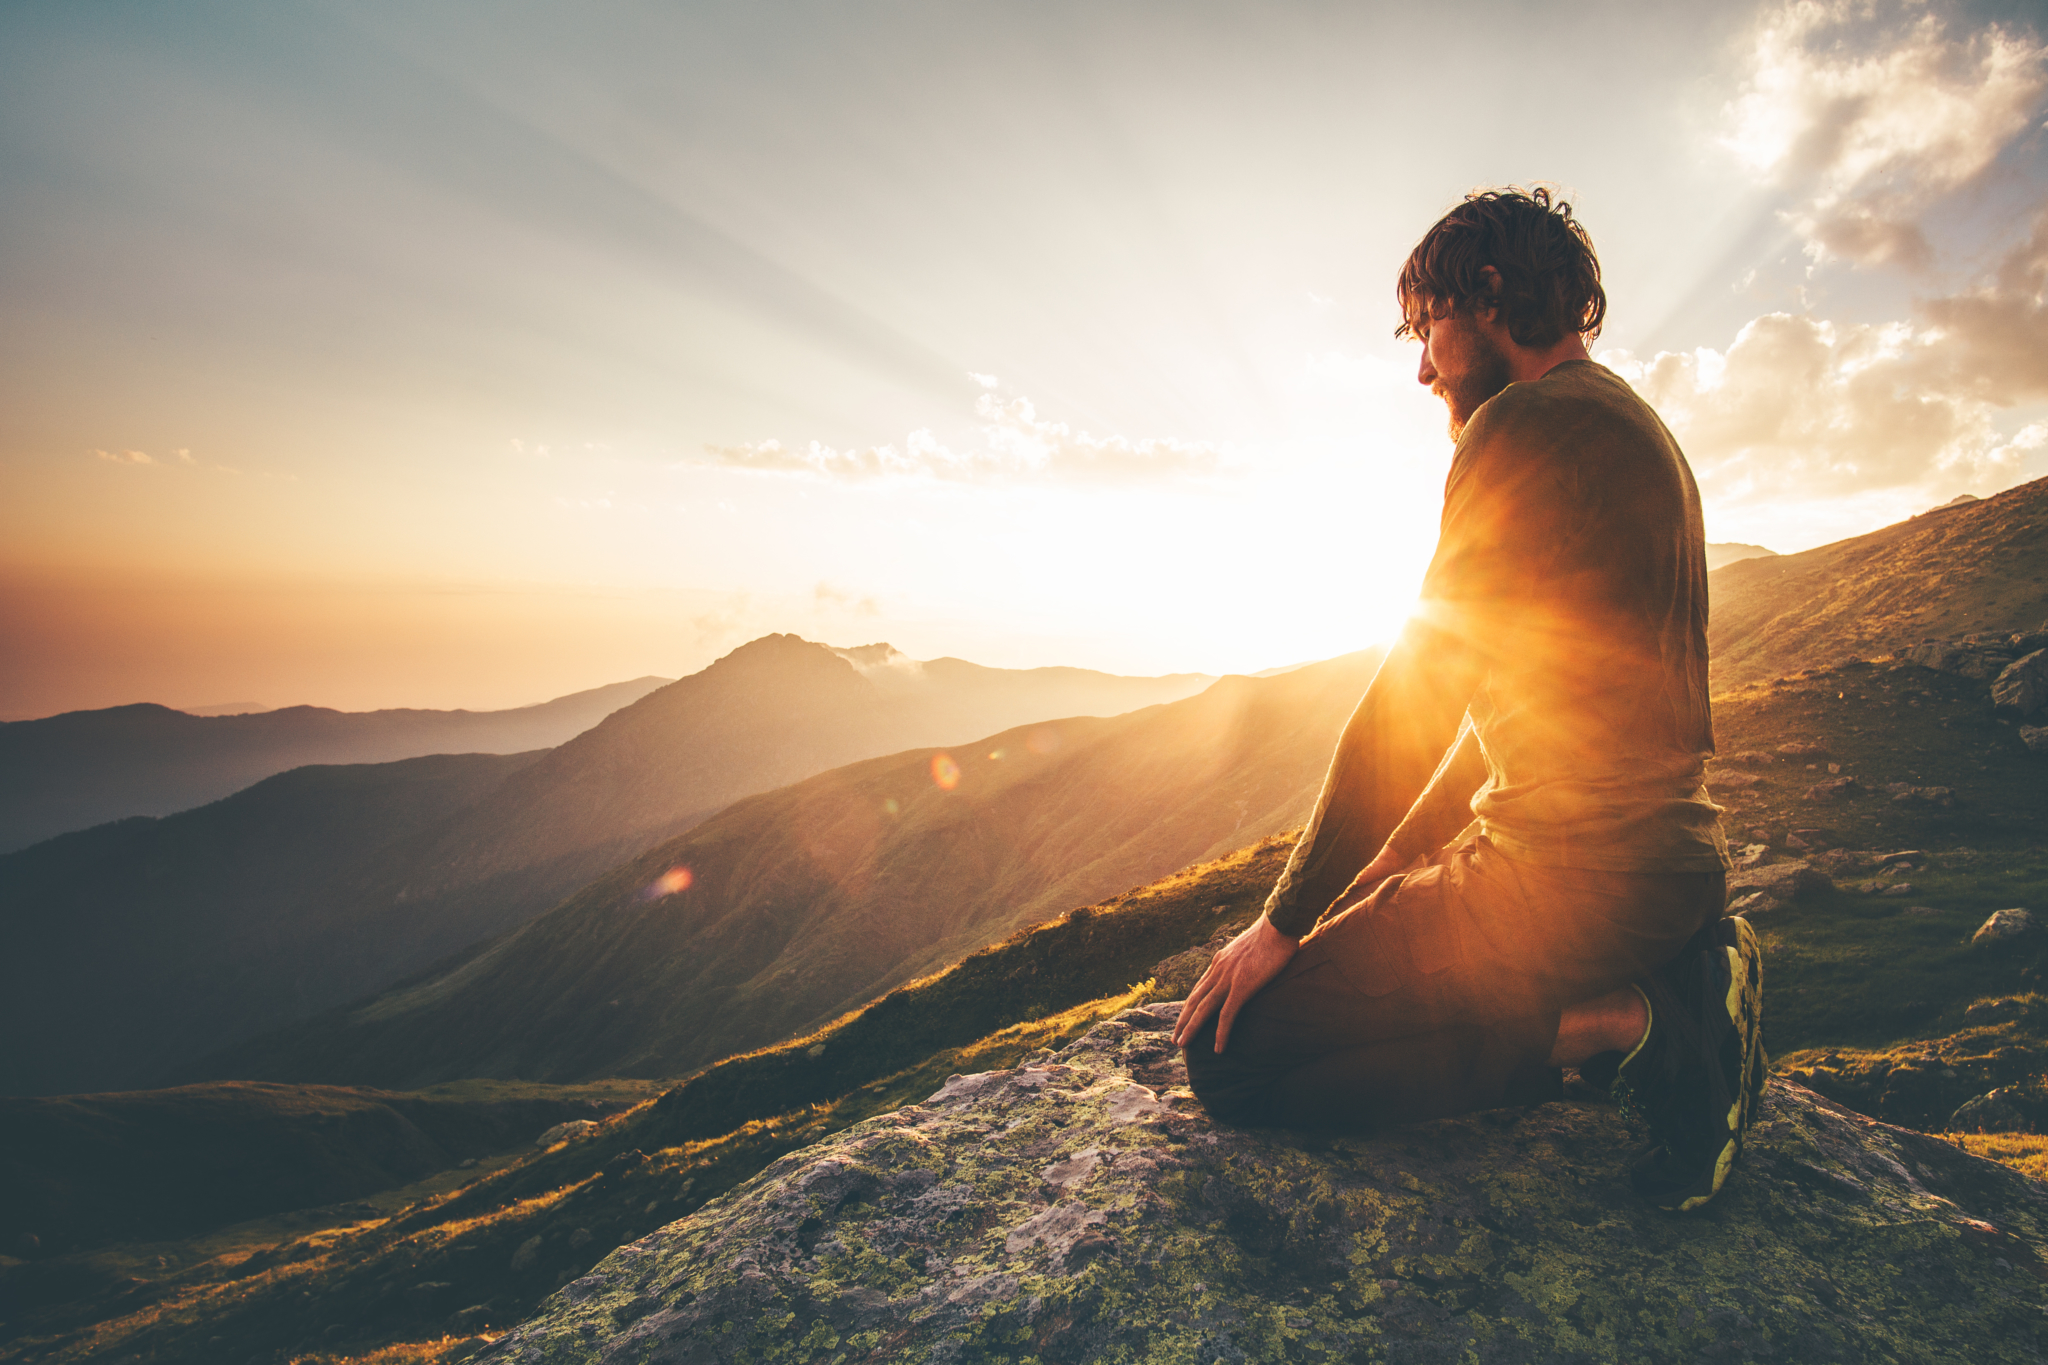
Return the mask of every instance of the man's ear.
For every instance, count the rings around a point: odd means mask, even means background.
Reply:
[[[1486,296],[1491,302],[1475,305],[1475,313],[1481,320],[1490,323],[1499,316],[1499,301],[1504,285],[1501,275],[1494,266],[1482,266],[1480,272],[1486,288]]]

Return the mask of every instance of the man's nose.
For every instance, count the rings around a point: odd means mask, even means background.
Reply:
[[[1437,372],[1432,362],[1429,346],[1425,343],[1421,355],[1417,377],[1419,383],[1425,386],[1432,386],[1438,377]]]

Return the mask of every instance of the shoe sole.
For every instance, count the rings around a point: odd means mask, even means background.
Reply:
[[[1754,930],[1742,916],[1729,916],[1723,923],[1734,932],[1736,943],[1724,946],[1729,978],[1723,1007],[1739,1038],[1739,1052],[1730,1087],[1733,1101],[1727,1115],[1727,1137],[1714,1164],[1708,1189],[1676,1204],[1677,1211],[1689,1211],[1704,1205],[1718,1193],[1743,1148],[1743,1137],[1753,1118],[1765,1086],[1765,1059],[1761,1041],[1761,951]]]

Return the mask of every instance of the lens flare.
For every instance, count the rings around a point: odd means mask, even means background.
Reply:
[[[933,781],[941,790],[952,791],[958,784],[961,777],[961,768],[945,751],[933,754],[930,766]]]
[[[693,874],[687,866],[677,865],[669,869],[642,890],[641,898],[645,900],[660,899],[686,890],[693,884]]]

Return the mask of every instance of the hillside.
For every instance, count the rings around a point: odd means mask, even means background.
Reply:
[[[53,839],[0,859],[0,1030],[11,1042],[0,1050],[0,1094],[123,1089],[163,1078],[177,1064],[254,1031],[377,987],[466,943],[438,938],[438,925],[400,915],[365,919],[354,912],[365,885],[419,829],[443,823],[541,757],[529,755],[436,755],[386,764],[306,767],[276,776],[216,803],[164,819],[135,818]]]
[[[300,766],[377,763],[436,753],[518,753],[554,747],[672,680],[647,677],[564,696],[535,706],[489,712],[401,709],[354,713],[302,705],[253,714],[197,716],[154,704],[138,704],[0,724],[0,855],[62,833],[134,816],[160,816],[210,803],[275,774]]]
[[[208,1075],[410,1086],[467,1075],[566,1080],[598,1075],[671,1076],[799,1032],[1030,924],[1299,823],[1311,807],[1336,736],[1378,664],[1368,652],[1265,679],[1225,678],[1197,697],[1107,720],[1079,718],[1005,731],[950,752],[958,780],[924,748],[850,766],[743,802],[606,875],[516,933],[443,970],[208,1062]],[[688,868],[688,886],[663,895],[658,881],[673,868]]]
[[[1716,689],[1855,658],[1881,656],[1922,639],[1979,633],[2006,634],[2039,629],[2048,616],[2048,479],[2039,479],[1988,498],[1950,504],[1878,531],[1796,554],[1743,559],[1712,571],[1710,647]]]
[[[1078,706],[1107,713],[1185,696],[1209,681],[1200,675],[1132,679],[1074,669],[998,670],[955,660],[909,661],[883,644],[841,652],[789,636],[770,636],[737,649],[699,673],[659,688],[551,751],[495,768],[471,765],[461,800],[407,796],[419,768],[365,767],[278,778],[196,812],[93,828],[0,858],[0,921],[28,947],[4,969],[23,986],[0,1002],[0,1026],[40,1044],[0,1058],[0,1091],[37,1093],[134,1088],[189,1078],[184,1069],[204,1053],[369,993],[526,921],[602,873],[742,797],[912,744],[953,742]]]
[[[1742,543],[1710,543],[1705,547],[1707,567],[1710,571],[1741,560],[1765,556],[1773,556],[1777,553],[1761,546]]]

